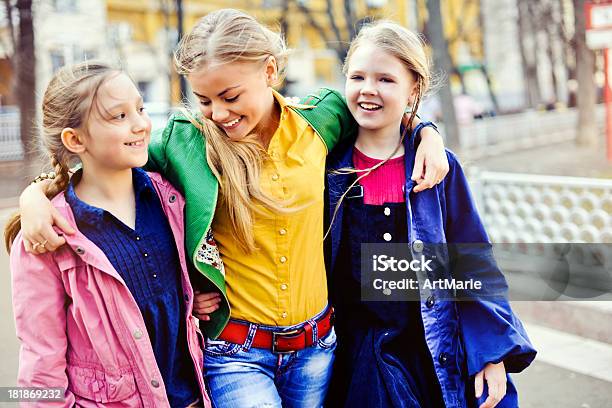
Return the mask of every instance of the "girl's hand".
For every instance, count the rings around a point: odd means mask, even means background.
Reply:
[[[485,402],[478,408],[493,408],[503,399],[506,393],[507,380],[505,367],[503,361],[496,364],[488,363],[483,370],[476,374],[475,379],[475,394],[476,398],[480,398],[483,394],[484,386],[483,378],[486,379],[488,388],[488,397]]]
[[[195,291],[194,295],[193,314],[195,316],[199,319],[205,321],[210,321],[210,314],[220,308],[219,304],[221,301],[221,296],[218,292],[200,293],[199,291]]]
[[[55,250],[66,243],[65,239],[57,233],[53,228],[54,225],[69,235],[75,233],[75,231],[68,222],[57,210],[43,192],[44,185],[50,181],[33,184],[26,188],[20,197],[21,227],[26,251],[30,253],[39,254]]]
[[[421,142],[417,149],[414,168],[412,174],[412,180],[416,181],[417,185],[413,190],[416,193],[430,188],[441,182],[449,171],[449,166],[443,140],[441,136],[437,131],[430,127],[426,127],[421,130]]]

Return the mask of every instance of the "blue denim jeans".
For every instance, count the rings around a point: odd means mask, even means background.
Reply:
[[[248,337],[244,344],[238,344],[222,341],[207,339],[204,354],[205,375],[214,406],[218,408],[276,407],[301,408],[312,408],[321,407],[325,398],[332,372],[332,366],[336,344],[336,335],[334,329],[312,346],[305,349],[287,354],[276,354],[270,350],[251,347],[252,340],[257,330],[290,331],[297,326],[280,327],[251,324]]]

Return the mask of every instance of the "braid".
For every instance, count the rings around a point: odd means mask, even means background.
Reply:
[[[64,191],[68,185],[70,178],[70,170],[67,161],[65,160],[58,159],[58,154],[63,156],[63,152],[59,152],[52,155],[52,165],[54,169],[55,175],[50,184],[46,188],[45,194],[50,200],[54,197],[59,193]]]

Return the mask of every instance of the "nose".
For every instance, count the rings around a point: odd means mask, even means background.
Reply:
[[[216,122],[221,122],[227,118],[228,118],[229,114],[228,110],[224,108],[224,107],[217,104],[217,105],[212,107],[212,120]]]
[[[132,128],[134,133],[138,133],[143,131],[149,128],[151,124],[150,118],[146,112],[147,111],[143,111],[140,115],[135,116],[135,117]]]
[[[376,94],[377,90],[376,89],[375,84],[372,80],[368,79],[367,79],[363,81],[363,84],[360,90],[360,93],[365,95],[369,95]]]

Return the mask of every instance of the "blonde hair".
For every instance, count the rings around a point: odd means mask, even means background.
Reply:
[[[416,83],[416,96],[408,112],[410,115],[399,142],[394,151],[384,160],[369,168],[360,170],[345,168],[334,171],[335,174],[342,174],[363,173],[356,178],[342,195],[337,203],[328,229],[325,235],[326,238],[336,217],[337,212],[349,190],[361,180],[378,168],[382,166],[397,153],[405,137],[413,129],[412,125],[422,98],[430,89],[432,81],[432,62],[427,52],[425,43],[420,35],[409,30],[396,23],[389,20],[379,20],[366,25],[360,30],[356,38],[351,43],[343,67],[343,73],[347,74],[351,58],[357,48],[366,42],[372,44],[381,50],[399,59],[413,76]]]
[[[58,70],[49,83],[44,94],[42,104],[42,125],[40,134],[41,142],[53,168],[55,176],[45,190],[45,195],[50,199],[66,189],[70,178],[70,167],[77,157],[64,146],[61,137],[62,131],[66,128],[83,128],[89,117],[95,104],[98,90],[103,83],[112,76],[119,74],[121,71],[103,63],[85,62],[65,67]],[[19,212],[10,219],[5,228],[4,235],[6,248],[10,253],[10,248],[21,227],[21,218]]]
[[[230,140],[222,129],[208,119],[185,112],[190,121],[205,134],[206,159],[214,175],[219,181],[222,200],[220,204],[226,208],[237,240],[244,251],[251,252],[256,249],[252,226],[254,212],[262,214],[267,211],[284,212],[289,211],[260,190],[259,176],[266,153],[253,134],[240,141]],[[259,23],[251,16],[235,9],[223,9],[208,14],[198,21],[195,27],[180,42],[174,56],[177,73],[184,75],[188,75],[201,69],[205,66],[219,65],[237,62],[247,62],[265,64],[271,56],[275,58],[280,79],[285,70],[287,55],[287,49],[281,35],[272,31]]]

